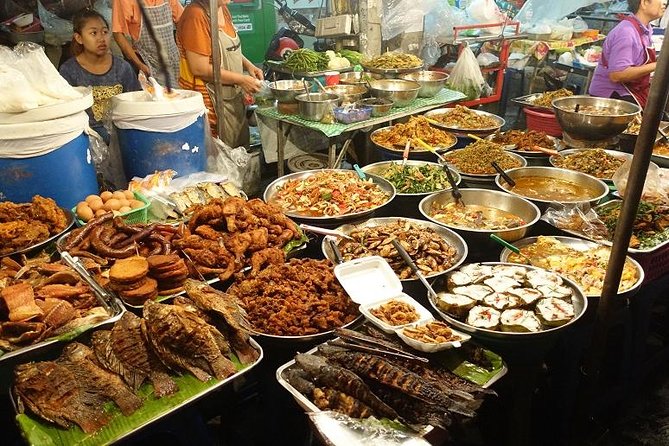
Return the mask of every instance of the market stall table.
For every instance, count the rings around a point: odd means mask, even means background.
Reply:
[[[333,123],[329,124],[305,120],[297,115],[287,115],[281,113],[274,107],[256,109],[256,113],[276,121],[278,126],[277,139],[277,149],[278,163],[277,170],[279,178],[284,175],[284,153],[287,136],[293,126],[297,126],[325,134],[329,141],[329,150],[328,155],[329,167],[335,167],[336,153],[336,144],[331,139],[346,133],[351,134],[346,140],[351,140],[354,132],[377,125],[382,124],[401,118],[420,113],[442,106],[459,101],[466,97],[463,93],[447,89],[443,89],[432,98],[417,98],[409,106],[394,108],[388,115],[350,124]]]

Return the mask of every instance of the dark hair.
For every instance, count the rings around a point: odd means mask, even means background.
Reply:
[[[629,10],[633,13],[636,14],[636,12],[638,12],[642,0],[627,0]]]
[[[108,29],[109,28],[109,24],[103,15],[96,11],[90,8],[84,8],[75,14],[72,19],[73,27],[73,33],[81,34],[82,30],[90,20],[95,19],[103,20],[102,21]],[[73,35],[72,42],[72,46],[71,50],[74,55],[80,55],[83,51],[83,46],[77,42]]]

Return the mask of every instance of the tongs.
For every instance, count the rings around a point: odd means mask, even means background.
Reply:
[[[76,271],[87,284],[94,290],[94,294],[101,305],[109,315],[113,315],[114,311],[113,307],[114,298],[112,294],[105,289],[93,278],[80,261],[79,257],[73,257],[66,251],[61,252],[61,259],[69,266]]]
[[[327,342],[328,344],[354,350],[363,352],[396,357],[404,359],[413,360],[428,363],[429,359],[415,355],[400,348],[395,346],[391,342],[369,336],[353,330],[340,328],[335,330],[335,334],[341,338]]]
[[[340,231],[336,230],[327,229],[309,225],[302,223],[298,225],[302,230],[310,232],[321,235],[338,237],[343,238],[350,240],[354,240],[352,237]]]
[[[423,141],[421,138],[415,137],[414,140],[429,151],[438,157],[441,161],[445,163],[447,161],[446,160],[442,155],[438,153],[436,149],[432,146]]]
[[[456,205],[464,209],[465,204],[462,198],[462,195],[449,167],[446,163],[443,165],[443,169],[447,177],[449,183],[451,187],[451,193],[456,202]]]
[[[343,257],[339,248],[336,242],[333,238],[327,237],[326,239],[330,247],[333,254],[334,258],[336,264],[340,264],[344,262]]]
[[[400,255],[404,261],[411,269],[421,282],[426,288],[431,297],[436,298],[437,294],[427,280],[413,261],[405,249],[397,239],[393,239],[392,242],[393,245]]]

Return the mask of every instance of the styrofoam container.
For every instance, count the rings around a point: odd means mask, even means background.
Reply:
[[[471,339],[470,335],[455,330],[451,327],[452,331],[459,339],[442,343],[428,343],[417,340],[408,336],[403,333],[404,328],[413,327],[427,324],[429,321],[422,322],[413,323],[397,329],[394,331],[400,338],[404,342],[411,347],[417,350],[428,353],[432,353],[448,349],[461,347],[461,345]]]
[[[408,295],[402,292],[402,285],[399,279],[385,259],[379,256],[372,256],[357,259],[337,265],[334,270],[335,276],[354,302],[360,305],[360,311],[368,320],[386,333],[394,333],[396,329],[415,323],[426,322],[434,319],[430,311]],[[371,314],[371,310],[392,300],[396,300],[410,304],[415,308],[419,315],[419,319],[411,323],[393,326],[382,321]]]

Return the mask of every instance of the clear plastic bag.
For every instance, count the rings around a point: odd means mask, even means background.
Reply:
[[[427,67],[433,66],[437,61],[441,55],[441,50],[435,38],[430,36],[426,38],[423,48],[421,52],[421,58],[424,62]]]
[[[39,98],[24,75],[19,71],[8,66],[0,62],[0,97],[3,99],[0,102],[0,112],[5,113],[18,113],[39,107]]]
[[[545,221],[555,227],[564,230],[573,231],[579,233],[596,240],[610,240],[610,235],[606,226],[599,218],[597,214],[588,204],[578,205],[567,205],[556,203],[552,203],[542,216],[541,220]]]
[[[527,0],[513,20],[521,22],[526,27],[542,22],[546,20],[551,21],[556,21],[567,16],[579,9],[596,3],[600,3],[602,0],[565,0],[557,1],[535,0]]]
[[[501,12],[494,0],[473,0],[471,4],[466,9],[467,14],[474,22],[479,24],[502,23],[508,20],[508,18],[505,14]],[[482,28],[483,33],[498,35],[502,33],[504,27],[501,26],[497,27]]]
[[[476,58],[472,50],[467,46],[462,51],[449,77],[447,85],[452,89],[464,93],[467,100],[473,100],[480,97],[484,87],[485,81]]]
[[[666,190],[663,186],[663,182],[660,173],[660,168],[656,165],[651,163],[648,169],[642,194],[643,200],[655,203],[664,203],[669,202],[669,198]],[[631,166],[633,160],[626,160],[624,164],[618,168],[613,177],[613,181],[620,195],[624,197]]]
[[[236,186],[241,189],[249,196],[256,194],[260,188],[260,166],[259,162],[254,162],[254,154],[247,151],[245,147],[231,148],[217,138],[213,138],[213,149],[208,154],[208,171],[224,175]]]
[[[384,40],[389,40],[404,33],[419,32],[423,30],[423,19],[434,9],[442,4],[439,0],[385,0],[383,3],[383,8],[381,26],[382,36]]]
[[[470,21],[465,11],[456,7],[446,4],[439,4],[438,8],[433,8],[425,17],[425,27],[424,31],[426,44],[429,38],[433,39],[437,42],[445,42],[454,35],[454,26],[467,25]]]

